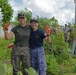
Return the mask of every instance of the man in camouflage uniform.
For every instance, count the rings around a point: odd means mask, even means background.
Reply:
[[[5,31],[5,39],[9,40],[13,35],[15,35],[15,39],[13,49],[12,47],[11,61],[13,68],[13,75],[17,75],[17,72],[20,71],[20,60],[22,63],[22,67],[23,67],[22,71],[23,75],[28,75],[25,71],[25,69],[30,67],[30,62],[29,49],[29,42],[30,30],[30,26],[28,25],[26,25],[26,17],[24,13],[19,13],[18,16],[18,20],[20,24],[17,26],[12,28],[10,32],[11,33],[8,33],[8,29],[6,25],[5,28],[6,26]]]
[[[65,42],[68,42],[68,33],[69,29],[66,23],[65,26],[63,29],[64,34],[64,38]]]

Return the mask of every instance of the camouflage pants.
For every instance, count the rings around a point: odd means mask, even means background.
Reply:
[[[46,75],[46,62],[45,57],[44,48],[42,47],[37,47],[39,48],[31,49],[30,50],[30,54],[31,62],[31,66],[37,71],[39,75]]]
[[[14,46],[13,45],[11,57],[11,61],[13,68],[13,75],[17,75],[17,72],[21,70],[23,74],[24,75],[28,75],[25,71],[25,69],[30,67],[30,54],[29,56],[30,52],[29,54],[29,48],[27,47],[22,47],[16,46],[18,47]],[[20,62],[22,62],[22,71],[20,68]]]
[[[64,35],[65,42],[68,42],[68,34],[66,32]]]

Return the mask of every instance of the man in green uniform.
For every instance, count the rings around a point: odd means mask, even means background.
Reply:
[[[12,38],[13,35],[15,35],[15,39],[13,49],[12,47],[11,61],[13,68],[13,75],[17,75],[17,72],[20,71],[20,60],[22,63],[23,70],[22,71],[23,75],[29,75],[25,72],[25,68],[29,68],[30,66],[30,61],[29,48],[29,42],[30,30],[30,26],[28,25],[26,25],[26,17],[24,13],[19,13],[18,16],[18,20],[20,24],[17,26],[12,28],[9,34],[8,32],[8,28],[9,27],[5,26],[5,39],[8,40],[11,38]]]

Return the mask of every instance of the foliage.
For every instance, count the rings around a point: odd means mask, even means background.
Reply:
[[[12,73],[12,69],[13,71],[12,67],[12,66],[13,65],[4,63],[3,66],[5,70],[6,75],[11,75]]]
[[[62,68],[58,65],[64,64],[68,64],[66,65],[70,64],[71,60],[72,59],[70,54],[68,50],[68,43],[65,42],[64,39],[63,33],[60,31],[61,32],[57,32],[59,33],[55,35],[51,34],[51,37],[50,35],[52,42],[51,44],[47,44],[44,40],[45,50],[46,54],[47,66],[47,74],[58,75],[63,75],[64,74],[63,69],[60,69]]]
[[[0,64],[0,75],[5,75],[5,71],[3,66],[1,61]]]
[[[0,75],[11,75],[12,73],[12,68],[11,64],[7,64],[0,61]]]
[[[13,69],[11,64],[2,62],[1,60],[0,62],[0,75],[12,75],[12,73]],[[31,67],[27,69],[24,70],[29,74],[27,75],[38,75],[36,71]],[[16,75],[22,75],[22,72],[20,71],[16,73],[18,74]],[[6,59],[6,61],[7,61],[7,60]]]
[[[49,25],[49,27],[55,27],[56,25],[56,28],[59,24],[58,25],[58,20],[54,18],[56,17],[49,18],[51,19],[40,17],[37,16],[37,18],[39,21],[39,25],[40,29],[41,27],[43,30],[45,25]]]
[[[20,71],[16,73],[18,74],[16,75],[22,75],[22,72]]]
[[[56,59],[53,55],[49,54],[50,55],[46,55],[47,68],[47,74],[58,75],[59,67],[57,61],[56,63]]]
[[[70,57],[71,57],[68,50],[68,45],[69,47],[68,43],[65,42],[64,39],[63,33],[60,31],[61,32],[57,32],[59,33],[55,35],[51,34],[51,38],[52,42],[51,44],[46,44],[48,43],[44,42],[45,46],[45,51],[48,53],[45,53],[49,55],[49,53],[54,55],[54,56],[56,59],[58,63],[59,64],[66,63],[70,62]]]
[[[13,38],[9,41],[2,38],[0,38],[0,59],[5,59],[10,58],[11,51],[12,50],[7,48],[8,44],[12,43],[14,41]]]
[[[24,11],[27,19],[27,23],[29,23],[29,22],[32,17],[32,12],[26,8],[25,7],[25,11]]]
[[[38,17],[39,23],[39,28],[45,29],[44,28],[44,27],[47,23],[48,25],[48,21],[49,19],[48,18],[44,18],[40,17],[39,19]]]
[[[70,35],[70,39],[72,39],[72,40],[76,38],[76,26],[75,24],[72,28],[71,26]]]
[[[36,71],[31,67],[27,69],[25,69],[28,74],[29,75],[38,75]]]
[[[9,22],[12,18],[13,13],[13,9],[12,8],[8,2],[8,0],[0,0],[0,6],[2,14],[3,19],[2,17],[3,27],[7,21]]]
[[[69,60],[70,56],[69,57],[68,46],[68,42],[67,44],[64,40],[64,37],[62,32],[60,32],[56,35],[51,35],[52,43],[52,49],[55,57],[56,57],[59,64]],[[64,57],[64,55],[65,55],[65,56]]]
[[[57,18],[56,20],[55,17],[53,17],[49,20],[49,24],[53,27],[58,27],[59,26]]]

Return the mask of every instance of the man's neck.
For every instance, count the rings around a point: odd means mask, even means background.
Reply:
[[[35,29],[32,30],[35,31],[39,28],[35,28]]]
[[[23,28],[26,24],[23,25],[20,24]]]

